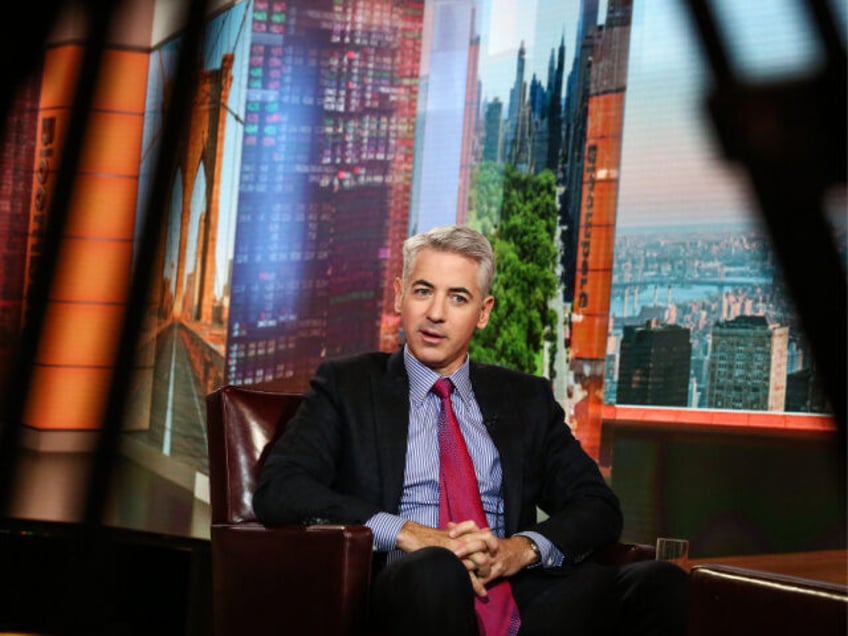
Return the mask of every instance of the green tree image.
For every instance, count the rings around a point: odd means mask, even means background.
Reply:
[[[504,191],[504,165],[488,161],[479,164],[471,186],[469,197],[468,224],[490,238],[500,220]]]
[[[479,174],[484,179],[478,179],[476,217],[478,223],[482,218],[492,222],[493,231],[485,232],[492,243],[497,261],[497,273],[492,287],[496,302],[488,327],[477,334],[471,344],[470,354],[475,360],[500,364],[531,373],[542,374],[541,361],[545,340],[555,346],[556,313],[549,305],[558,292],[555,270],[557,259],[556,239],[557,219],[555,180],[553,173],[547,170],[536,175],[522,174],[509,164],[499,168],[502,172],[500,219],[478,213],[485,209],[490,215],[493,208],[495,170],[484,164]]]

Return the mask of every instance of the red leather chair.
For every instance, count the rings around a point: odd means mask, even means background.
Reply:
[[[301,396],[226,385],[207,395],[207,425],[211,518],[212,595],[215,636],[239,636],[277,633],[340,636],[364,633],[372,557],[372,533],[366,526],[293,526],[265,527],[257,521],[252,508],[252,495],[257,484],[258,472],[269,444],[277,437],[300,403]]]
[[[252,498],[260,468],[270,443],[280,434],[300,403],[302,396],[244,387],[224,386],[207,395],[207,427],[210,483],[213,614],[216,636],[281,633],[317,636],[343,636],[367,633],[366,624],[372,552],[372,532],[366,526],[297,526],[265,527],[257,521],[252,508]],[[654,557],[654,547],[646,545],[617,543],[593,556],[604,563],[623,564]]]

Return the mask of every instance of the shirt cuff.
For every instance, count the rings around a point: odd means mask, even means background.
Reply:
[[[562,566],[565,559],[564,554],[550,541],[538,532],[530,531],[517,532],[515,536],[524,536],[530,539],[535,543],[539,550],[540,556],[540,562],[527,567],[537,567],[552,568]]]
[[[407,520],[398,516],[383,512],[379,512],[366,521],[364,525],[370,528],[373,534],[373,550],[377,552],[386,552],[396,548],[396,540],[401,528]]]

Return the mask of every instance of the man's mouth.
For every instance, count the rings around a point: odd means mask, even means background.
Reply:
[[[440,342],[445,339],[444,335],[436,331],[425,329],[421,329],[419,332],[425,341],[433,343]]]

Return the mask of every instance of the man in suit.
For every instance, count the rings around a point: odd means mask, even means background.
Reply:
[[[682,635],[685,621],[685,573],[672,564],[650,561],[619,567],[603,566],[588,558],[594,551],[619,539],[623,523],[619,503],[594,462],[574,438],[546,379],[469,360],[468,349],[474,331],[485,328],[496,301],[490,294],[495,268],[491,246],[484,236],[465,226],[446,226],[409,238],[404,244],[403,275],[395,281],[395,309],[400,315],[406,345],[396,353],[369,353],[321,363],[299,411],[267,458],[253,504],[264,523],[357,523],[373,528],[376,569],[372,597],[373,621],[386,634],[468,635],[481,633],[496,636],[631,634]],[[471,458],[481,516],[446,516],[440,466],[453,461],[440,454],[441,425],[451,409]],[[430,390],[440,378],[450,378],[448,404]],[[501,626],[493,627],[487,613],[503,603]]]

